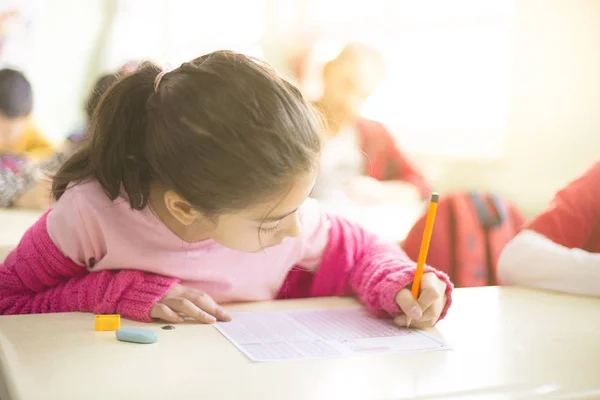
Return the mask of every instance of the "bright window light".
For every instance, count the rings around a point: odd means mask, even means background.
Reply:
[[[394,0],[367,2],[353,2],[347,7],[340,7],[336,0],[312,0],[314,14],[318,24],[328,25],[328,33],[333,36],[368,41],[381,50],[389,67],[386,81],[364,104],[363,115],[386,123],[406,150],[415,153],[494,159],[502,156],[505,131],[507,126],[514,0],[481,1],[477,0],[424,0],[420,1]]]

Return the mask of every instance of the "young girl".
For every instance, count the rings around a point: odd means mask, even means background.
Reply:
[[[600,296],[600,166],[599,161],[583,175],[558,192],[548,208],[527,225],[504,249],[499,260],[498,273],[503,284],[515,284],[576,294]]]
[[[405,325],[409,314],[415,327],[430,327],[443,317],[450,305],[452,285],[446,275],[427,266],[418,301],[412,298],[409,288],[416,267],[395,244],[388,243],[342,219],[325,215],[308,198],[318,171],[320,144],[319,121],[298,90],[257,60],[233,52],[221,51],[200,57],[166,74],[151,64],[117,82],[103,97],[93,116],[91,139],[61,167],[52,183],[57,205],[28,230],[19,245],[0,267],[0,309],[2,314],[80,311],[98,313],[118,313],[127,318],[143,321],[159,319],[175,323],[186,317],[205,323],[231,319],[219,304],[295,297],[355,295],[376,315],[395,317],[398,325]]]

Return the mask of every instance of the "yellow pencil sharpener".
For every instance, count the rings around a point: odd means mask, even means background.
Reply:
[[[117,331],[120,327],[120,314],[114,314],[112,315],[95,315],[95,331]]]

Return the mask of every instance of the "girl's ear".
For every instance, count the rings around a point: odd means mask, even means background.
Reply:
[[[167,190],[164,195],[165,206],[174,218],[182,224],[187,226],[191,224],[198,219],[201,214],[197,211],[186,201],[179,195],[171,190]]]

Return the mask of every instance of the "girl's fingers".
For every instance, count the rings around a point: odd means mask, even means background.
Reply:
[[[443,296],[446,288],[446,284],[442,281],[433,273],[428,273],[423,276],[421,286],[421,290],[419,296],[418,301],[421,307],[424,311],[430,306]]]
[[[441,313],[442,307],[441,303],[438,298],[438,301],[433,304],[424,312],[422,317],[421,320],[433,320],[437,321]]]
[[[410,323],[410,327],[419,328],[427,328],[433,326],[439,318],[444,304],[442,300],[438,300],[429,307],[422,315],[420,319],[416,319],[408,317],[404,314],[400,314],[394,318],[394,322],[401,327],[407,327],[407,324]]]
[[[218,320],[214,316],[201,309],[189,300],[180,296],[175,298],[165,299],[164,302],[167,306],[173,310],[183,314],[198,321],[202,323],[209,324],[215,323]]]
[[[419,329],[428,328],[434,326],[433,319],[426,319],[424,315],[421,320],[411,320],[410,324],[410,328]],[[407,328],[407,315],[401,314],[394,318],[394,323],[398,326],[403,328]]]
[[[410,290],[406,288],[401,290],[396,297],[396,302],[404,314],[398,315],[394,320],[397,325],[403,327],[413,327],[419,329],[432,327],[439,318],[445,302],[445,283],[439,280],[436,275],[432,273],[424,274],[421,285],[421,289],[418,300],[415,300]]]
[[[435,323],[433,319],[426,319],[428,320],[423,320],[415,321],[411,322],[411,323],[410,327],[416,329],[424,329],[433,327]]]
[[[400,309],[407,315],[413,319],[417,320],[422,317],[423,312],[418,302],[414,298],[410,290],[405,288],[398,293],[396,297],[396,302]]]
[[[189,301],[197,307],[216,319],[226,322],[231,320],[231,316],[221,307],[208,295],[204,292],[198,291],[198,292],[186,297]]]
[[[394,323],[400,327],[407,327],[407,317],[405,314],[401,314],[394,318]]]
[[[442,297],[444,293],[441,289],[439,284],[438,279],[433,273],[428,273],[423,276],[421,290],[419,294],[418,302],[423,312],[425,312]]]
[[[170,308],[166,305],[161,303],[156,303],[152,308],[149,316],[155,319],[159,319],[171,323],[179,323],[184,322],[184,318]]]

